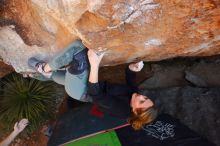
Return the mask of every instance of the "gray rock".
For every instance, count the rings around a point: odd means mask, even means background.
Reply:
[[[144,89],[153,89],[169,87],[178,86],[189,85],[189,83],[185,80],[184,76],[184,70],[186,66],[185,65],[171,64],[153,64],[152,66],[153,76],[149,78],[139,85],[139,88]]]
[[[199,87],[206,87],[209,85],[204,81],[206,80],[204,80],[198,76],[193,74],[194,73],[188,72],[190,71],[185,71],[185,75],[186,73],[185,77],[188,81],[195,85]]]
[[[185,71],[186,75],[185,78],[190,82],[196,86],[203,87],[219,87],[220,85],[220,63],[218,63],[218,59],[214,60],[210,60],[212,61],[206,60],[198,62],[200,63],[195,63],[194,65],[190,67]]]

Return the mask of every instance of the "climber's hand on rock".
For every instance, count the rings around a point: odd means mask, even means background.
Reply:
[[[92,50],[94,49],[89,49],[88,53],[88,57],[91,67],[99,67],[101,61],[106,52],[106,49],[100,49],[99,47],[98,51]]]
[[[130,70],[136,72],[137,72],[141,71],[144,66],[144,65],[143,61],[141,61],[139,62],[130,64],[129,67]]]

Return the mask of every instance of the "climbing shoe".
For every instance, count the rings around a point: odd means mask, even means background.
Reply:
[[[44,71],[44,67],[46,64],[46,62],[39,60],[33,57],[31,57],[28,61],[28,63],[29,67],[30,67],[40,73],[44,76],[48,78],[50,78],[52,74],[52,72],[46,72]]]

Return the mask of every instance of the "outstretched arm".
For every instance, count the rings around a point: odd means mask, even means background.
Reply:
[[[103,84],[104,87],[104,85],[102,81],[101,84],[98,80],[98,76],[99,68],[100,63],[105,53],[105,52],[102,51],[98,52],[98,53],[93,50],[90,49],[88,52],[88,57],[90,65],[90,72],[88,86],[88,94],[92,96],[94,101],[95,100],[98,98],[101,98],[103,96],[104,92],[101,88]]]
[[[140,62],[130,64],[126,70],[126,81],[129,86],[134,87],[136,88],[137,84],[136,86],[136,73],[142,70],[142,69],[144,65],[143,61],[138,61]]]
[[[88,52],[88,57],[90,64],[90,68],[91,66],[90,70],[89,81],[91,83],[98,83],[98,76],[99,66],[102,59],[105,53],[105,52],[100,53],[100,54],[95,52],[95,51],[90,49]]]
[[[24,119],[20,120],[21,121],[15,123],[14,127],[14,131],[12,132],[11,133],[7,138],[0,143],[0,146],[8,146],[15,138],[18,134],[24,130],[24,129],[28,124],[28,120],[27,119]]]

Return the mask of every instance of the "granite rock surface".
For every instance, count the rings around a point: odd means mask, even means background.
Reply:
[[[92,1],[86,0],[11,0],[0,0],[0,56],[3,61],[12,66],[18,72],[28,72],[33,70],[28,68],[27,63],[28,58],[35,56],[41,59],[48,61],[72,42],[77,39],[81,39],[84,44],[91,49],[108,48],[108,53],[103,60],[102,65],[109,65],[109,66],[141,60],[150,61],[155,61],[182,56],[208,56],[220,54],[220,0],[214,0],[157,0],[94,0]]]

